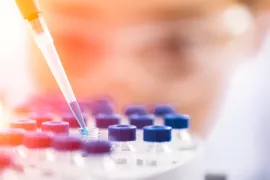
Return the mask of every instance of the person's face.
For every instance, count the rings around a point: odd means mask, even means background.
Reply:
[[[56,46],[68,76],[76,95],[82,98],[103,94],[113,97],[119,107],[129,103],[171,103],[181,112],[189,114],[192,118],[192,129],[198,132],[202,132],[211,112],[220,91],[224,86],[230,70],[243,53],[248,48],[251,36],[244,36],[250,24],[245,24],[240,27],[232,29],[228,28],[228,18],[235,11],[225,11],[233,4],[233,0],[165,0],[137,1],[115,0],[111,1],[101,0],[97,1],[85,0],[40,0],[45,17],[55,41]],[[35,51],[31,63],[38,88],[41,92],[52,91],[58,92],[59,90],[45,62],[33,44]],[[237,26],[237,22],[232,25]]]

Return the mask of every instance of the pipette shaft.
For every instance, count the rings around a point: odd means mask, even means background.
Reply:
[[[87,128],[84,121],[83,116],[78,104],[65,72],[57,52],[55,48],[53,40],[51,35],[43,19],[40,14],[41,11],[34,0],[15,0],[24,18],[27,19],[31,26],[36,43],[41,51],[53,75],[63,94],[73,114],[77,120],[81,127],[81,134],[85,135],[88,134]]]

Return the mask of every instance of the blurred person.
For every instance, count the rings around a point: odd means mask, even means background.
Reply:
[[[45,17],[55,41],[56,46],[72,86],[77,96],[81,99],[106,94],[114,98],[119,108],[131,102],[144,104],[166,102],[173,104],[181,112],[189,114],[192,118],[192,131],[205,136],[213,124],[213,120],[219,113],[219,108],[225,98],[224,94],[230,85],[229,93],[217,125],[210,137],[209,146],[212,151],[208,151],[210,163],[207,164],[210,171],[217,169],[235,179],[254,179],[262,180],[270,178],[257,176],[264,173],[260,168],[267,163],[262,163],[263,155],[257,138],[262,137],[256,134],[259,128],[256,113],[252,113],[255,106],[251,102],[255,99],[252,82],[256,82],[259,76],[250,80],[256,73],[261,72],[259,66],[253,71],[240,72],[241,78],[234,79],[232,84],[229,83],[235,69],[239,64],[255,58],[265,36],[268,26],[268,15],[261,16],[262,12],[266,12],[269,8],[269,1],[265,0],[173,0],[161,1],[157,0],[129,2],[117,0],[112,1],[54,0],[40,0],[41,7],[44,11]],[[59,93],[60,91],[45,62],[34,42],[30,40],[29,59],[29,66],[31,67],[33,80],[38,95]],[[248,69],[254,67],[252,62]],[[256,110],[260,111],[259,105]],[[237,87],[243,85],[242,89]]]
[[[192,131],[205,135],[211,125],[227,87],[229,78],[237,65],[254,55],[262,35],[256,25],[256,15],[252,15],[252,7],[255,7],[256,1],[218,0],[176,0],[160,1],[161,0],[131,2],[118,0],[111,1],[57,0],[40,0],[40,5],[43,10],[57,49],[76,96],[82,99],[103,94],[111,96],[120,108],[129,103],[171,103],[181,112],[189,114],[192,118]],[[30,41],[30,50],[29,64],[31,68],[33,80],[38,95],[59,93],[60,91],[52,75],[35,43]]]

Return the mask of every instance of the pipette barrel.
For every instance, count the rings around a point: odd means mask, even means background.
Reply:
[[[52,37],[43,19],[40,14],[41,12],[35,0],[16,0],[17,5],[19,8],[24,18],[28,20],[31,26],[36,43],[40,49],[53,75],[63,94],[65,98],[68,103],[71,110],[76,118],[82,129],[81,133],[84,135],[88,134],[87,128],[84,122],[82,114],[72,89],[61,62],[57,52],[54,45]]]

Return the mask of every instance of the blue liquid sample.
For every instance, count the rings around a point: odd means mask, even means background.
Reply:
[[[86,126],[83,116],[77,101],[72,101],[74,102],[70,102],[69,105],[70,108],[73,114],[77,120],[80,126],[81,127],[79,131],[81,135],[88,135],[89,133]]]

